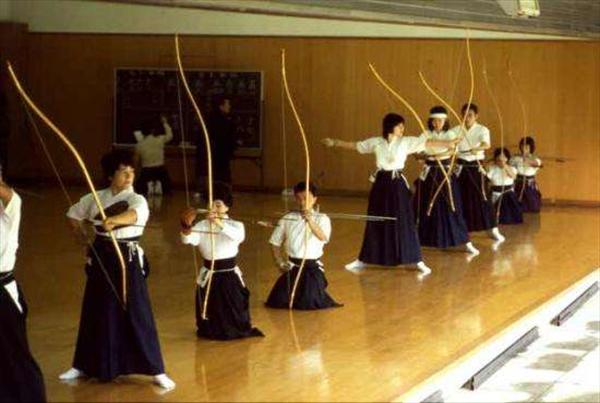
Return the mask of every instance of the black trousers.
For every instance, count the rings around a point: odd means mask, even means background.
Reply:
[[[12,298],[4,287],[0,284],[0,402],[46,402],[44,382],[40,368],[30,352],[26,331],[27,305],[23,296],[22,290],[18,287],[19,297],[19,302],[24,312],[20,312]]]

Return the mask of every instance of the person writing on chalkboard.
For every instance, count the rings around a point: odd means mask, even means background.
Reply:
[[[160,120],[164,131],[161,135],[156,128],[153,120],[148,122],[143,125],[142,130],[135,131],[134,134],[137,142],[136,147],[136,151],[140,159],[142,168],[138,185],[139,192],[146,196],[168,194],[170,193],[171,185],[169,175],[164,163],[164,145],[173,139],[173,133],[166,117],[161,115]]]
[[[235,132],[235,126],[231,114],[232,107],[230,98],[222,95],[215,97],[213,111],[208,120],[208,129],[210,138],[212,155],[214,180],[218,181],[231,185],[231,161],[237,146]],[[206,172],[206,164],[205,153],[197,152],[197,165],[201,172]],[[197,144],[202,146],[198,150],[203,150],[204,141],[201,137]]]

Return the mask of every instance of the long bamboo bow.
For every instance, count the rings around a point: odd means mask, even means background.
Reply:
[[[75,204],[70,195],[65,185],[53,159],[41,134],[40,130],[25,101],[21,98],[22,104],[30,123],[54,174],[57,180],[69,207]],[[107,282],[115,296],[117,300],[125,311],[126,307],[123,301],[102,260],[92,240],[88,239],[87,235],[83,226],[79,221],[78,223],[80,232],[85,242],[96,259],[100,269],[103,273]],[[27,194],[27,193],[22,190],[16,188],[17,192]],[[42,196],[32,193],[34,197],[43,198]],[[102,225],[101,221],[96,224],[98,225]]]
[[[189,184],[189,180],[186,149],[185,132],[182,101],[181,96],[180,81],[179,74],[176,72],[177,95],[179,114],[179,127],[181,135],[180,146],[182,153],[182,162],[184,178],[184,184],[186,207],[191,207],[191,201]],[[199,268],[196,247],[191,247],[195,278],[196,280],[199,275]],[[196,153],[200,152],[197,148]]]
[[[304,128],[297,111],[290,92],[287,80],[286,69],[285,49],[281,49],[281,72],[285,94],[299,129],[303,144],[305,155],[306,168],[305,172],[306,196],[306,202],[308,203],[310,196],[311,198],[310,187],[310,157],[307,139]],[[308,251],[308,241],[310,234],[309,224],[306,221],[305,225],[304,248],[304,254],[293,285],[289,303],[289,309],[292,310],[296,292],[305,264]]]
[[[469,144],[469,147],[472,147],[467,136],[467,131],[465,126],[466,118],[466,112],[462,119],[453,107],[444,99],[429,85],[422,72],[419,72],[420,79],[428,91],[450,111],[460,124],[461,132],[459,135],[459,140],[466,139]],[[470,47],[470,41],[469,36],[467,33],[466,42],[467,54],[470,77],[470,90],[467,104],[469,108],[472,103],[474,92],[474,73],[473,64]],[[451,174],[454,170],[459,144],[457,142],[452,156],[449,168]],[[443,188],[444,183],[442,182],[436,190],[432,198],[431,205],[433,204]],[[487,197],[482,185],[482,195],[485,201]],[[483,170],[481,163],[477,160],[480,169]],[[444,179],[449,180],[449,177]]]
[[[373,65],[369,62],[369,67],[371,71],[380,84],[402,103],[413,115],[417,121],[423,133],[427,133],[428,132],[423,122],[413,107],[399,94],[387,84],[379,74]],[[453,212],[455,211],[455,207],[453,198],[453,194],[450,181],[448,175],[450,171],[447,172],[443,165],[438,157],[434,157],[440,169],[444,176],[444,181],[442,181],[442,185],[445,181],[447,183],[449,198],[450,205]],[[430,208],[431,211],[431,205]]]
[[[485,84],[488,94],[491,99],[495,109],[499,123],[500,131],[500,145],[503,154],[504,144],[504,129],[503,120],[499,104],[496,97],[491,89],[487,69],[487,65],[485,57],[483,59],[483,65],[482,72],[484,79]],[[503,189],[496,208],[496,220],[498,221],[502,202],[504,193],[504,184]]]
[[[202,129],[204,137],[207,156],[208,173],[207,177],[208,185],[208,209],[213,210],[213,185],[212,156],[211,147],[209,134],[202,114],[196,102],[186,79],[180,55],[179,38],[177,33],[174,38],[177,64],[179,73],[187,95],[193,107]],[[215,250],[214,225],[211,220],[210,225],[211,254],[212,256],[208,276],[208,281],[206,286],[201,317],[203,320],[207,320],[207,309],[214,271],[215,257]]]
[[[509,58],[507,61],[507,72],[512,86],[514,90],[517,97],[518,102],[520,106],[522,117],[522,137],[527,136],[528,126],[528,122],[525,104],[522,97],[517,84],[514,78],[512,70],[512,64]]]
[[[501,141],[501,147],[504,147],[504,130],[503,119],[498,101],[491,88],[489,81],[489,77],[488,75],[486,59],[483,57],[483,64],[482,73],[486,87],[486,90],[494,106],[498,120],[499,124]]]
[[[82,171],[100,215],[103,221],[107,219],[104,209],[101,203],[88,170],[78,151],[65,134],[43,113],[31,99],[27,93],[23,88],[9,61],[7,63],[9,74],[21,98],[52,131],[65,145],[72,154]],[[127,270],[124,258],[113,231],[109,229],[108,233],[110,237],[120,264],[122,273],[122,301],[120,301],[125,310],[127,303]],[[109,280],[112,286],[112,281]]]
[[[523,100],[517,84],[514,78],[510,58],[507,61],[507,69],[509,78],[518,100],[520,106],[522,117],[522,122],[523,126],[522,131],[522,138],[527,136],[528,127],[527,112],[526,114],[525,104]],[[519,196],[519,201],[522,201],[524,194],[525,186],[525,182],[521,188]],[[555,159],[559,162],[565,162],[558,159]]]

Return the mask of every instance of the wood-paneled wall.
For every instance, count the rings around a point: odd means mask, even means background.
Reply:
[[[374,165],[372,157],[344,151],[332,151],[320,146],[319,138],[334,137],[351,140],[379,134],[381,117],[388,111],[398,111],[406,117],[408,133],[416,133],[419,129],[414,118],[379,86],[367,69],[367,62],[373,62],[384,78],[411,102],[425,120],[428,108],[437,103],[425,90],[418,78],[418,70],[458,109],[468,96],[468,75],[464,40],[352,39],[256,37],[181,37],[185,66],[192,68],[259,69],[265,72],[264,135],[264,177],[267,188],[279,188],[283,185],[280,49],[286,47],[288,81],[310,141],[313,175],[326,190],[365,191],[369,188],[368,176]],[[599,202],[600,195],[600,42],[550,41],[492,41],[476,40],[471,42],[475,66],[475,102],[480,106],[480,121],[491,128],[494,146],[500,144],[499,122],[483,81],[482,68],[485,59],[491,86],[499,101],[504,125],[504,145],[515,145],[523,132],[523,122],[516,92],[510,85],[506,69],[509,58],[527,110],[527,126],[537,140],[539,155],[573,158],[563,165],[549,161],[539,175],[544,196],[553,199]],[[111,147],[113,116],[113,68],[127,66],[174,67],[173,37],[166,36],[126,35],[30,34],[28,38],[26,85],[39,104],[74,141],[97,174],[100,154]],[[50,170],[34,140],[24,134],[13,137],[17,155],[29,156],[10,172],[20,178],[51,177]],[[288,108],[286,120],[288,181],[292,182],[303,178],[304,163],[299,134]],[[234,168],[235,184],[249,186],[258,185],[259,169],[248,161],[236,161]],[[72,180],[79,177],[78,169],[56,141],[49,142],[63,176]],[[172,156],[168,162],[174,181],[182,183],[181,158]],[[406,169],[413,179],[419,166],[411,160]]]
[[[26,64],[27,26],[23,24],[4,22],[0,22],[0,161],[5,169],[7,164],[14,160],[16,165],[22,162],[18,152],[23,148],[18,134],[22,132],[23,110],[16,92],[12,90],[8,73],[5,62],[9,60],[16,69],[25,68]]]

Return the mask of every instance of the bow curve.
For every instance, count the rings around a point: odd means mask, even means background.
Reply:
[[[103,221],[107,219],[104,209],[100,201],[89,172],[85,164],[78,151],[68,138],[37,106],[32,100],[22,86],[9,61],[7,64],[9,74],[21,98],[52,131],[65,145],[74,157],[83,173],[87,184],[100,215]],[[124,258],[113,231],[109,229],[108,233],[110,237],[121,267],[122,277],[122,305],[125,310],[127,301],[127,270]]]
[[[450,111],[460,124],[461,132],[458,138],[460,143],[465,138],[472,149],[472,146],[467,136],[467,132],[465,124],[466,120],[466,112],[462,118],[460,117],[454,108],[429,85],[423,74],[419,70],[419,76],[421,81],[428,91]],[[472,103],[474,92],[474,70],[470,47],[470,40],[467,30],[466,45],[470,77],[470,87],[469,96],[467,104],[469,108]],[[459,143],[456,143],[449,167],[449,172],[452,173],[455,166]],[[434,203],[444,185],[443,181],[433,195],[431,203]],[[484,200],[488,200],[486,195],[482,185],[482,193]],[[483,170],[481,163],[477,160],[480,170]]]
[[[418,114],[408,101],[407,101],[399,94],[386,83],[371,63],[369,63],[370,70],[380,84],[402,103],[413,115],[417,121],[423,133],[427,133],[428,131],[425,126]],[[453,194],[450,181],[448,175],[450,171],[446,171],[438,156],[434,156],[435,159],[444,176],[442,183],[447,183],[450,205],[453,212],[455,211],[455,207],[453,198]],[[429,207],[430,212],[433,205],[434,198]]]
[[[285,49],[281,49],[281,71],[283,82],[284,91],[296,122],[297,123],[302,140],[305,156],[306,167],[305,171],[306,197],[307,203],[311,196],[310,189],[310,157],[307,138],[302,122],[297,111],[289,89],[286,71],[286,66]],[[308,241],[310,234],[308,222],[306,222],[305,225],[304,248],[304,255],[298,270],[298,272],[293,285],[289,303],[289,309],[292,310],[296,292],[305,264],[308,251]]]
[[[208,209],[212,211],[213,205],[213,188],[212,155],[209,134],[202,114],[197,104],[186,79],[180,55],[179,38],[177,33],[174,38],[176,58],[178,68],[178,72],[180,76],[187,95],[193,107],[202,129],[204,137],[207,156],[208,172],[207,178],[208,182]],[[208,275],[208,281],[206,287],[202,311],[202,319],[207,321],[207,309],[214,271],[215,257],[215,252],[214,225],[211,220],[210,227],[211,253],[212,257]]]
[[[522,98],[521,93],[517,84],[514,78],[512,70],[512,64],[509,58],[507,61],[507,70],[510,81],[513,88],[517,97],[520,106],[522,117],[522,122],[523,126],[522,130],[523,132],[522,136],[524,137],[527,136],[528,127],[527,112],[526,114],[525,104]]]

